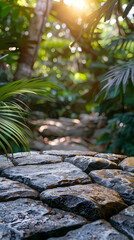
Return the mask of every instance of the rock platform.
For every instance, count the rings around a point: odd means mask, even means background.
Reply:
[[[19,240],[23,239],[36,240],[92,240],[134,240],[134,157],[128,157],[124,155],[110,154],[106,154],[88,151],[60,151],[54,150],[50,151],[23,153],[17,153],[12,156],[9,153],[8,159],[4,156],[0,155],[0,240]]]

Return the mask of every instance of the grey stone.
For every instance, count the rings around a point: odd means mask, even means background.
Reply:
[[[88,149],[88,144],[81,138],[75,138],[67,136],[67,137],[58,138],[51,140],[48,141],[46,146],[45,146],[43,150],[51,150],[49,149],[57,150],[68,151],[68,150],[71,151],[75,150],[82,151],[87,151]]]
[[[118,168],[117,164],[109,160],[102,158],[86,156],[77,156],[73,157],[65,158],[65,161],[73,164],[80,168],[87,173],[88,173],[93,170],[106,169],[104,168],[109,169]]]
[[[128,240],[128,237],[120,233],[111,226],[111,224],[102,219],[85,225],[78,229],[71,231],[64,236],[65,237],[55,238],[49,238],[49,240],[85,240]]]
[[[127,157],[129,158],[125,158],[119,165],[120,168],[125,171],[129,171],[134,173],[134,157]]]
[[[107,159],[112,161],[118,164],[119,162],[120,164],[120,160],[121,161],[128,156],[124,155],[121,155],[109,153],[108,154],[104,153],[99,153],[94,156],[97,157],[98,157]]]
[[[50,136],[56,137],[60,137],[65,136],[65,129],[60,122],[58,126],[57,123],[54,123],[54,125],[43,125],[39,127],[38,131],[42,136],[47,137],[52,137]]]
[[[27,198],[25,197],[34,198],[38,198],[39,196],[38,192],[25,185],[21,183],[4,178],[0,177],[0,201],[5,201],[18,198]]]
[[[62,117],[60,117],[59,120],[63,125],[67,127],[68,126],[74,126],[80,124],[80,120],[78,119],[73,119]]]
[[[43,151],[43,154],[47,154],[59,156],[66,157],[72,157],[77,155],[92,156],[96,155],[96,152],[90,151],[80,151],[76,150],[75,152],[75,150],[71,151],[67,151],[57,150],[51,150],[49,151]]]
[[[42,202],[29,199],[24,198],[26,199],[18,199],[14,201],[4,202],[0,203],[0,221],[1,223],[6,225],[14,232],[18,232],[21,239],[46,239],[46,237],[56,236],[60,236],[64,235],[67,231],[74,229],[81,226],[87,222],[84,218],[61,210],[56,209],[52,209],[47,206],[42,204]],[[15,238],[15,240],[18,240],[18,238]]]
[[[5,224],[1,224],[0,222],[0,240],[20,240],[21,239],[19,234],[18,233],[14,231],[6,225]]]
[[[111,188],[117,191],[121,196],[125,202],[129,205],[134,204],[134,174],[129,172],[124,172],[126,171],[112,169],[108,170],[104,169],[105,170],[96,170],[89,173],[89,174],[93,181],[106,187]]]
[[[39,127],[44,125],[55,126],[59,127],[63,127],[63,124],[61,123],[62,122],[56,119],[51,119],[43,120],[39,119],[37,120],[30,121],[32,122],[30,123]]]
[[[3,155],[1,155],[0,158],[0,174],[1,172],[1,171],[5,169],[13,166],[12,162],[8,159],[6,159],[8,158]]]
[[[29,152],[21,152],[13,153],[13,156],[12,154],[8,154],[8,158],[12,160],[13,159],[20,158],[24,157],[22,158],[30,156],[34,157],[35,155],[39,155],[39,152],[37,151],[31,151]]]
[[[76,127],[67,127],[65,132],[65,136],[81,137],[84,137],[82,138],[92,135],[94,130],[92,129],[85,128],[82,126],[78,126]]]
[[[20,165],[18,166],[29,165],[43,164],[56,163],[61,162],[63,161],[61,157],[59,156],[45,155],[41,154],[37,153],[39,154],[30,154],[24,157],[19,157],[12,160],[15,166]]]
[[[2,176],[4,176],[17,181],[22,182],[27,185],[39,191],[40,192],[47,189],[48,188],[53,188],[59,186],[65,186],[83,183],[90,183],[91,181],[90,177],[85,173],[84,173],[78,168],[70,163],[62,162],[63,163],[49,164],[22,166],[18,166],[7,169],[2,172]]]
[[[94,115],[94,116],[90,114],[91,115],[87,114],[80,114],[80,119],[83,124],[84,125],[90,127],[88,128],[92,127],[96,127],[98,122],[100,119],[100,117],[96,115]]]
[[[111,222],[114,227],[121,232],[129,236],[130,239],[134,240],[134,205],[130,206],[124,210],[122,211],[118,214],[112,217],[111,218]]]
[[[47,145],[45,144],[43,140],[44,139],[38,139],[38,137],[34,138],[37,140],[33,140],[29,138],[28,141],[29,141],[30,149],[32,150],[39,151],[41,151],[39,152],[44,151],[45,147],[49,145]]]
[[[95,220],[99,218],[108,218],[114,214],[125,208],[127,206],[121,198],[119,194],[115,191],[99,185],[97,184],[91,184],[87,185],[77,185],[69,187],[59,188],[43,191],[40,196],[41,200],[53,207],[61,208],[61,209],[73,212],[85,217],[91,221]]]

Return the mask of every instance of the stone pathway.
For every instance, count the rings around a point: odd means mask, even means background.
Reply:
[[[31,119],[29,121],[30,128],[32,129],[35,140],[33,140],[29,139],[30,145],[30,149],[39,151],[42,150],[67,150],[79,150],[84,151],[89,150],[98,151],[100,152],[106,150],[107,146],[107,144],[96,145],[96,142],[99,136],[101,136],[104,132],[104,128],[106,124],[106,118],[102,116],[98,116],[97,114],[93,113],[89,115],[87,114],[80,114],[79,119],[73,119],[62,117],[58,119],[36,119],[35,117],[35,120]],[[39,118],[40,114],[37,114],[38,118]]]
[[[9,154],[8,159],[4,156],[0,156],[0,240],[18,240],[22,239],[43,240],[47,239],[52,240],[127,240],[129,239],[134,240],[134,157],[130,157],[114,154],[103,154],[95,152],[86,151],[55,151],[51,151],[24,153],[16,153],[13,158]]]

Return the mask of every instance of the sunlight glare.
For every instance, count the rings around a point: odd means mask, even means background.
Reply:
[[[73,8],[77,8],[77,10],[79,10],[84,11],[82,10],[86,9],[86,4],[84,0],[64,0],[64,3],[68,5],[68,6],[72,6]]]

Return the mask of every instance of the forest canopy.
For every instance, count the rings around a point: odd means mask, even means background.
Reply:
[[[2,125],[0,132],[1,147],[6,153],[6,148],[13,149],[13,143],[18,144],[19,134],[17,139],[15,132],[22,134],[19,145],[29,146],[26,140],[24,128],[28,125],[22,122],[26,113],[25,107],[15,101],[13,106],[10,98],[17,94],[28,93],[21,101],[26,104],[33,110],[37,108],[43,108],[48,117],[58,118],[60,116],[75,118],[82,112],[90,113],[96,112],[107,117],[108,122],[104,133],[98,140],[98,144],[106,142],[108,146],[107,152],[124,153],[130,155],[134,155],[134,46],[134,0],[127,1],[113,0],[102,1],[100,0],[57,0],[53,1],[49,0],[1,0],[0,5],[0,85],[0,120]],[[13,91],[5,100],[2,98],[4,91],[11,91],[15,85],[18,92]],[[8,132],[6,130],[4,121],[5,117],[9,124]],[[22,115],[16,120],[20,110]],[[32,96],[33,91],[40,95]],[[34,86],[30,85],[29,90],[27,83],[34,84]],[[11,144],[7,143],[10,138]]]

